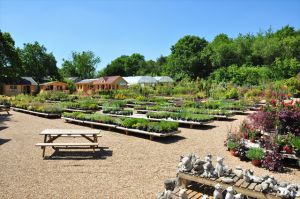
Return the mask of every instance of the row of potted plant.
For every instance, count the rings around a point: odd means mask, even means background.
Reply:
[[[149,112],[146,114],[148,118],[165,119],[171,118],[172,119],[177,120],[181,120],[197,122],[206,122],[214,119],[214,117],[210,115],[200,114],[196,114],[185,112],[180,113],[168,112]]]
[[[81,100],[83,101],[70,102],[66,102],[62,103],[62,106],[69,109],[73,109],[88,110],[95,110],[99,109],[98,103],[94,100]]]
[[[115,118],[110,116],[98,114],[99,113],[91,114],[87,114],[75,112],[73,113],[69,113],[63,112],[63,117],[88,121],[92,121],[102,123],[109,124],[113,124],[127,128],[130,128],[142,130],[150,132],[162,133],[166,133],[176,131],[178,130],[178,123],[174,122],[161,121],[159,122],[150,122],[149,120],[141,118]]]
[[[28,104],[25,103],[21,103],[15,104],[15,107],[18,108],[26,109],[26,110],[38,112],[45,113],[57,114],[61,114],[63,111],[63,107],[62,109],[61,105],[57,104],[41,103],[37,102],[33,102]]]

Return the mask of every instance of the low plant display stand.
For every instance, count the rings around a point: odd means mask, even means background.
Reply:
[[[171,132],[163,133],[150,132],[137,129],[135,129],[127,128],[111,124],[100,123],[98,122],[89,121],[81,120],[65,117],[60,117],[63,119],[67,122],[74,122],[80,124],[86,124],[90,125],[93,129],[94,126],[97,126],[108,127],[109,130],[116,129],[124,131],[127,134],[125,135],[129,135],[129,132],[136,133],[140,134],[149,135],[151,141],[152,139],[153,141],[154,137],[166,137],[171,136],[177,134],[181,132],[180,130]]]
[[[229,184],[222,182],[221,178],[204,178],[200,176],[193,175],[189,173],[178,172],[178,176],[180,181],[182,185],[183,186],[188,188],[188,183],[190,182],[194,182],[199,183],[204,185],[213,186],[217,185],[215,184],[219,184],[225,189],[230,186],[232,186],[236,192],[243,194],[243,195],[261,199],[277,199],[281,198],[274,192],[266,194],[265,194],[260,191],[260,186],[262,185],[255,183],[248,183],[243,180],[244,179],[239,179],[237,176],[233,175],[230,177],[233,179],[233,183]]]
[[[26,109],[18,108],[14,107],[13,110],[15,111],[24,112],[22,113],[27,113],[40,116],[46,117],[57,118],[61,117],[61,114],[51,113],[46,113],[34,111],[31,111]]]
[[[98,139],[100,132],[99,130],[92,130],[72,129],[46,129],[39,134],[44,136],[44,142],[42,143],[37,143],[36,146],[41,147],[43,151],[42,157],[46,156],[45,155],[45,151],[46,147],[51,147],[55,150],[64,149],[84,149],[89,148],[93,149],[94,153],[96,148],[99,148]],[[72,137],[77,138],[75,137],[80,137],[84,138],[90,142],[82,143],[74,143],[68,142],[58,143],[54,143],[55,140],[59,138],[60,137]]]

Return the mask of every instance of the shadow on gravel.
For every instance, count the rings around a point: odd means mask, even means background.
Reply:
[[[1,139],[0,137],[0,145],[4,144],[10,141],[12,139]]]
[[[208,130],[218,127],[214,125],[200,125],[202,126],[197,126],[193,127],[193,129],[204,130]]]
[[[221,118],[214,121],[220,121],[231,122],[237,120],[236,118]]]
[[[11,118],[10,117],[12,114],[7,115],[9,114],[0,114],[0,124],[6,121],[9,121]]]
[[[107,157],[111,157],[113,155],[113,151],[108,149],[108,147],[100,147],[100,150],[98,149],[97,148],[94,154],[92,150],[86,151],[72,151],[56,150],[53,154],[49,156],[45,156],[44,160],[86,160],[88,159],[93,160],[98,160],[102,159],[103,160],[107,158]]]
[[[9,127],[6,126],[0,126],[0,131],[5,129]]]
[[[186,139],[186,138],[179,135],[172,135],[174,136],[164,137],[157,137],[152,140],[163,144],[169,144],[178,142],[178,141]]]

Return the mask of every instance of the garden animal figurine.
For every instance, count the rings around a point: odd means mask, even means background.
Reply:
[[[263,179],[265,179],[261,184],[261,191],[264,193],[271,191],[277,190],[277,182],[273,176],[267,176]]]
[[[205,194],[202,196],[202,199],[209,199],[209,196]]]
[[[174,190],[176,183],[176,181],[174,180],[166,180],[164,183],[165,188],[164,192],[162,192],[157,194],[157,199],[171,199],[172,191]]]
[[[222,190],[222,188],[220,184],[216,184],[215,187],[215,189],[213,193],[213,199],[223,199]]]
[[[240,192],[239,194],[235,194],[234,197],[234,199],[243,199],[244,198],[242,194]]]
[[[219,177],[230,174],[231,173],[231,169],[230,169],[226,166],[225,166],[223,162],[224,160],[225,159],[221,157],[217,157],[217,163],[215,168],[215,172],[217,176],[218,177]]]
[[[263,179],[259,177],[253,175],[254,172],[252,170],[246,169],[244,172],[243,177],[245,181],[249,183],[253,182],[258,183],[262,183]]]
[[[212,157],[209,153],[205,158],[205,163],[203,165],[204,172],[203,173],[201,176],[207,178],[213,177],[215,173],[215,171],[213,170],[215,170],[212,164]]]
[[[191,171],[193,167],[192,162],[192,155],[190,154],[186,156],[184,156],[182,157],[180,162],[178,166],[178,171],[183,172],[189,172]]]
[[[227,191],[225,197],[225,199],[234,199],[234,191],[232,186],[229,187],[225,190]]]
[[[232,183],[235,181],[231,178],[225,177],[221,177],[221,181],[228,184]]]
[[[220,157],[217,157],[217,161],[216,159],[217,162],[215,168],[215,172],[217,176],[218,177],[219,177],[223,176],[225,172],[224,169],[225,165],[223,163],[224,158]]]
[[[297,191],[298,191],[298,187],[296,185],[290,184],[288,185],[286,186],[288,187],[279,187],[278,189],[279,193],[279,197],[280,196],[284,198],[295,198],[295,197],[300,195]]]
[[[188,190],[184,189],[180,189],[179,194],[178,192],[179,199],[188,199],[188,197],[186,191]]]
[[[242,179],[243,177],[243,171],[241,167],[237,166],[233,171],[233,172],[238,178]]]
[[[193,164],[193,166],[192,173],[197,174],[202,174],[204,171],[203,164],[204,166],[205,162],[198,158]]]

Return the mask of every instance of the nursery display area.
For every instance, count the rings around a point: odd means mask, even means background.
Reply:
[[[220,191],[224,191],[237,196],[241,190],[252,196],[262,197],[266,192],[260,188],[275,178],[277,188],[267,193],[271,198],[282,197],[285,190],[291,189],[294,198],[297,193],[297,185],[299,181],[299,123],[300,119],[299,110],[300,105],[297,99],[291,97],[288,90],[255,87],[251,88],[240,87],[236,89],[229,87],[224,92],[231,93],[220,97],[189,90],[168,94],[167,87],[145,87],[140,89],[132,88],[112,92],[67,94],[59,92],[42,93],[35,96],[27,95],[19,95],[12,97],[0,96],[0,104],[13,110],[10,116],[11,120],[5,122],[10,128],[3,130],[4,136],[11,137],[12,141],[7,142],[1,150],[5,151],[0,157],[7,159],[8,152],[17,153],[13,146],[23,147],[27,157],[31,157],[31,163],[40,164],[40,149],[35,149],[34,144],[42,141],[37,133],[46,128],[101,129],[101,136],[98,141],[104,149],[100,150],[99,155],[84,154],[89,158],[81,160],[79,165],[85,165],[89,167],[75,167],[64,168],[64,161],[45,161],[45,165],[56,164],[63,172],[74,172],[67,181],[74,181],[78,170],[84,173],[83,177],[87,179],[92,168],[102,173],[93,183],[99,183],[109,191],[114,191],[112,184],[118,182],[124,186],[129,182],[121,180],[116,176],[123,175],[122,179],[131,179],[134,172],[135,178],[142,179],[135,182],[131,182],[132,186],[113,195],[122,197],[133,195],[139,186],[148,187],[136,195],[154,195],[162,190],[164,180],[176,175],[174,167],[180,155],[192,152],[203,156],[209,154],[226,158],[227,166],[233,169],[223,177],[211,171],[202,179],[204,174],[198,169],[207,163],[214,164],[214,160],[196,161],[192,163],[199,174],[195,175],[192,170],[184,171],[182,163],[179,178],[183,184],[189,181],[208,183],[210,187],[206,187],[207,195],[213,195],[216,183],[221,185]],[[177,197],[186,195],[189,197],[200,196],[199,186],[194,184],[186,184],[186,189],[178,188],[159,193],[157,197],[170,193]],[[65,156],[62,152],[49,152],[49,159],[57,160]],[[74,192],[80,195],[87,187],[88,181],[84,180],[78,183],[83,187]],[[239,164],[250,180],[238,177],[235,172],[239,172]],[[33,173],[43,173],[44,166],[36,166]],[[286,187],[279,183],[285,181],[297,184]],[[30,185],[41,177],[37,175],[28,181]],[[68,155],[75,155],[66,153],[66,161],[75,163],[74,158],[68,159]],[[50,165],[49,172],[61,172]],[[108,161],[90,161],[90,159],[101,159],[106,157]],[[109,180],[108,184],[101,183],[103,176]],[[30,173],[20,171],[23,176],[29,178]],[[252,181],[258,174],[260,182]],[[137,165],[144,172],[136,172]],[[7,187],[14,187],[14,183],[8,183]],[[17,155],[21,159],[26,162],[24,158]],[[31,187],[32,192],[37,188]],[[19,138],[23,142],[16,142]],[[53,176],[46,175],[53,180]],[[5,178],[10,176],[2,174]],[[110,150],[113,154],[108,155]],[[110,168],[107,174],[107,167]],[[25,166],[20,166],[25,170]],[[42,187],[47,186],[42,183]]]

